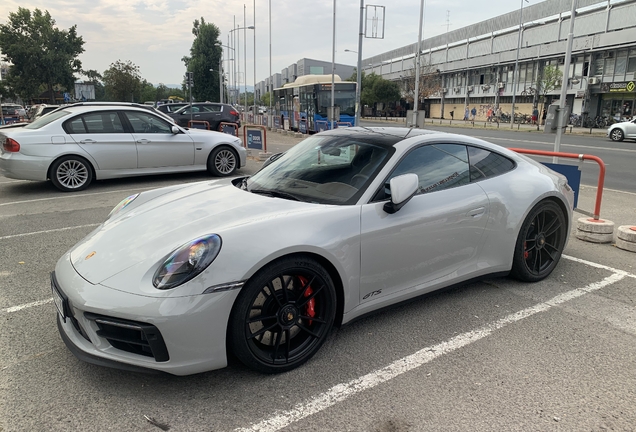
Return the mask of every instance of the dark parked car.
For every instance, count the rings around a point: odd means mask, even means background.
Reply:
[[[229,104],[211,103],[207,102],[205,103],[194,103],[191,107],[187,105],[176,111],[168,114],[178,125],[187,127],[190,120],[199,121],[208,121],[211,130],[219,130],[219,126],[221,122],[235,123],[240,127],[240,121],[239,112]]]

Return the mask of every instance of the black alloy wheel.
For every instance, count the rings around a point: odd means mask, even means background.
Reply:
[[[228,330],[228,342],[232,351],[246,366],[264,373],[279,373],[296,368],[311,358],[325,341],[333,325],[336,307],[336,299],[335,290],[330,276],[320,264],[310,257],[289,257],[273,263],[250,280],[242,290],[237,299],[231,315]]]
[[[542,280],[551,273],[560,259],[565,244],[567,232],[566,231],[567,225],[562,209],[554,201],[544,201],[536,205],[529,214],[523,224],[518,237],[514,254],[511,275],[517,279],[528,282],[534,282]]]

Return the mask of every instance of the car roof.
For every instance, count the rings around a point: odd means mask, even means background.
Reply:
[[[171,122],[174,121],[164,113],[149,105],[123,102],[80,102],[58,107],[59,110],[70,110],[74,113],[81,113],[95,111],[99,110],[100,111],[118,108],[125,108],[147,112],[149,111]]]
[[[422,135],[446,134],[443,132],[434,131],[425,129],[401,127],[346,127],[322,132],[321,135],[327,135],[349,137],[363,141],[372,140],[375,144],[391,146],[405,139]]]

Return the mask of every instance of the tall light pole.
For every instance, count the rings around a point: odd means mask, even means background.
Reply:
[[[357,69],[356,87],[355,116],[355,126],[360,126],[361,112],[361,63],[362,59],[361,52],[363,32],[363,24],[364,0],[361,0],[360,23],[360,29],[358,51],[356,51],[345,49],[344,52],[350,52],[358,54]]]
[[[331,92],[331,130],[335,129],[334,128],[335,108],[335,47],[336,17],[336,0],[333,0],[333,22],[332,27],[333,27],[332,50],[332,69]]]
[[[233,48],[228,45],[223,45],[222,43],[218,42],[214,45],[221,47],[229,48],[227,49],[230,50],[234,51],[234,48]],[[221,98],[220,96],[221,103],[223,103],[223,99],[222,92],[223,87],[221,85]],[[219,71],[222,71],[222,65],[221,60],[222,62],[222,55],[221,58],[219,67]],[[223,82],[220,78],[220,82],[222,83]],[[234,59],[227,59],[230,60],[236,60]],[[229,36],[228,34],[228,38],[229,40]],[[233,52],[233,56],[234,58],[234,54]],[[231,96],[230,99],[231,101]]]
[[[523,30],[523,5],[524,1],[529,3],[529,0],[521,0],[520,15],[519,31],[518,36],[518,43],[516,52],[516,56],[512,82],[512,95],[511,118],[511,128],[513,128],[514,124],[515,101],[516,91],[516,79],[519,59],[519,55],[521,43],[521,39]]]
[[[254,37],[254,42],[253,57],[254,61],[253,68],[253,79],[254,107],[253,112],[254,118],[255,121],[256,119],[256,113],[257,115],[256,106],[256,51],[256,40],[255,23],[256,15],[255,0],[253,0],[253,5]]]
[[[232,30],[229,31],[232,32],[240,30],[244,30],[244,61],[245,69],[244,76],[245,74],[244,87],[244,95],[245,93],[244,107],[245,113],[247,110],[247,106],[246,83],[246,71],[247,67],[246,62],[246,30],[249,29],[253,30],[255,26],[249,26],[245,27],[236,27]],[[239,58],[238,67],[238,81],[237,86],[239,93],[238,103],[240,106],[240,36],[239,37],[239,41],[236,46],[239,51],[235,56]],[[240,31],[236,34],[240,35]]]
[[[557,133],[554,146],[554,152],[559,152],[561,139],[566,120],[564,116],[564,111],[567,94],[567,86],[569,78],[573,42],[574,24],[576,12],[577,0],[572,0],[569,30],[567,41],[567,46],[565,56],[564,67],[558,113],[558,123]],[[553,158],[554,163],[558,163],[558,157]]]
[[[423,21],[425,4],[425,0],[421,0],[418,39],[416,58],[416,66],[415,81],[414,98],[413,125],[417,126],[418,124],[419,93],[419,80],[421,69],[420,65],[421,63],[421,49],[422,37]]]
[[[359,32],[358,49],[357,69],[356,86],[356,95],[355,118],[355,126],[360,126],[361,112],[361,76],[362,54],[363,30],[364,8],[364,0],[360,0]]]
[[[271,33],[272,35],[271,14],[271,0],[269,0],[269,73],[270,77],[269,84],[269,97],[268,120],[268,126],[273,128],[273,119],[271,116],[272,105],[273,91],[273,87],[272,64],[272,40]]]

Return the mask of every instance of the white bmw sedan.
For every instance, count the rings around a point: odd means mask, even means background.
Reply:
[[[216,132],[179,127],[164,116],[133,105],[82,105],[59,109],[23,127],[0,129],[0,173],[8,178],[39,181],[50,179],[57,188],[63,191],[79,191],[85,189],[95,180],[154,174],[160,174],[206,170],[216,176],[229,176],[246,163],[246,151],[240,139],[232,135]]]

